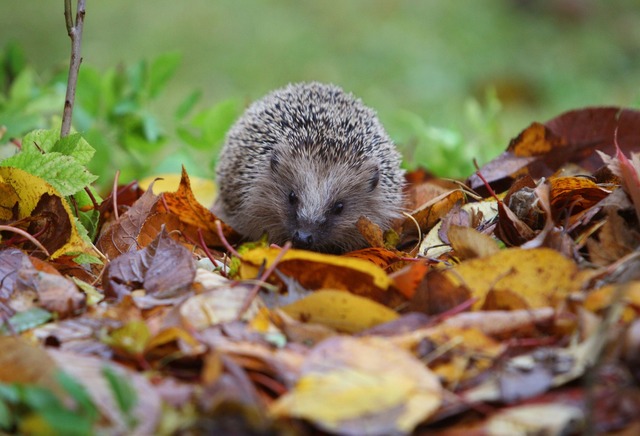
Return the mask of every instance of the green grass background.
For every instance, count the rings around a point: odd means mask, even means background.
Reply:
[[[377,111],[393,137],[405,150],[410,166],[423,164],[441,173],[456,175],[455,168],[448,171],[447,162],[430,162],[433,147],[441,147],[452,133],[459,135],[452,153],[462,155],[465,162],[476,156],[483,162],[503,150],[511,138],[533,121],[544,121],[568,109],[592,105],[638,106],[640,99],[640,4],[635,0],[480,0],[448,1],[330,0],[326,1],[160,0],[88,0],[83,43],[83,63],[102,69],[177,50],[183,54],[182,65],[163,96],[152,104],[162,123],[168,122],[180,101],[195,88],[205,93],[201,104],[211,104],[229,98],[241,98],[247,102],[289,82],[312,80],[335,83],[356,94]],[[69,43],[64,25],[63,1],[30,0],[21,2],[5,0],[0,3],[0,44],[17,40],[38,72],[67,68]],[[415,131],[431,129],[420,139]],[[498,100],[486,96],[497,95]]]

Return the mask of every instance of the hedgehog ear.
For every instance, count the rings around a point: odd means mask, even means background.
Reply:
[[[379,168],[375,167],[373,171],[373,173],[369,180],[369,190],[370,192],[374,190],[377,186],[379,182],[380,173],[379,172]]]

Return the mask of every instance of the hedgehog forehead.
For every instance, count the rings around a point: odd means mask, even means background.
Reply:
[[[340,153],[333,157],[319,152],[310,152],[303,149],[295,149],[287,148],[285,154],[277,158],[278,162],[271,171],[275,171],[278,181],[283,183],[299,195],[304,204],[306,199],[318,207],[325,207],[337,199],[366,194],[361,191],[368,191],[369,181],[374,175],[377,170],[377,165],[365,156],[352,159],[345,159],[344,154]]]

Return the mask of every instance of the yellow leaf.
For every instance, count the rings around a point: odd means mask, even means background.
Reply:
[[[172,326],[162,330],[158,333],[146,343],[146,350],[161,346],[175,341],[182,340],[184,343],[193,348],[202,348],[202,344],[189,333],[181,328]]]
[[[109,345],[125,352],[132,356],[137,356],[142,355],[146,348],[151,336],[149,329],[145,322],[141,320],[134,320],[111,332],[112,333],[103,340]]]
[[[335,290],[319,290],[304,298],[281,308],[287,314],[302,321],[320,324],[348,333],[356,333],[379,324],[396,319],[399,315],[394,311],[372,300],[343,291]]]
[[[640,306],[640,281],[632,281],[624,284],[612,285],[607,285],[600,288],[589,293],[584,302],[584,308],[593,312],[598,312],[606,309],[611,305],[613,297],[619,289],[616,289],[622,285],[621,294],[622,301],[625,306],[622,316],[622,321],[629,322],[637,317],[637,311]]]
[[[346,336],[327,339],[311,351],[302,367],[302,374],[295,387],[272,404],[271,413],[275,415],[304,418],[329,431],[344,434],[386,435],[410,432],[417,424],[425,420],[440,406],[442,399],[442,389],[437,377],[410,353],[380,338],[355,338]]]
[[[138,183],[142,189],[147,190],[151,184],[155,181],[153,185],[153,193],[157,195],[163,192],[176,192],[180,184],[181,174],[159,174],[145,178]],[[217,188],[213,180],[190,176],[191,189],[198,202],[208,207],[212,206],[216,196]]]
[[[317,289],[326,288],[348,290],[359,295],[369,295],[377,290],[379,295],[385,293],[392,283],[385,271],[372,263],[362,259],[339,256],[292,249],[288,251],[278,265],[279,270],[284,274],[292,276],[307,289]],[[267,267],[271,265],[280,251],[276,248],[257,248],[242,254],[242,264],[239,271],[241,279],[251,279],[256,277],[262,264],[266,263]],[[379,301],[377,294],[375,299]]]
[[[66,253],[79,252],[90,254],[95,254],[94,250],[83,241],[76,227],[76,220],[66,200],[49,184],[44,180],[19,169],[11,167],[0,167],[0,221],[7,221],[17,218],[12,216],[13,208],[16,203],[18,207],[18,219],[30,217],[37,207],[45,203],[44,210],[53,214],[49,219],[55,221],[48,224],[52,229],[39,236],[38,239],[50,253],[52,260]],[[55,211],[47,210],[53,203],[58,207]],[[8,191],[9,195],[3,195]]]
[[[479,301],[475,303],[474,308],[507,309],[523,309],[549,306],[554,307],[572,291],[579,289],[580,284],[576,279],[578,268],[574,262],[552,249],[542,248],[528,250],[517,248],[503,250],[491,256],[466,261],[447,271],[446,275],[454,285],[465,285]]]

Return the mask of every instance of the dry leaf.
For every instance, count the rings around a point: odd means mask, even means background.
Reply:
[[[322,342],[309,354],[302,368],[302,374],[293,390],[278,399],[271,407],[273,415],[305,418],[327,431],[348,435],[384,435],[410,432],[416,425],[429,417],[438,407],[442,400],[442,391],[438,378],[407,352],[377,338],[365,338],[335,337]]]
[[[455,284],[464,285],[470,289],[473,297],[478,298],[474,308],[497,309],[523,309],[549,306],[554,307],[559,303],[573,290],[579,289],[580,284],[575,281],[578,269],[575,263],[553,250],[541,248],[532,250],[507,249],[488,257],[466,261],[447,271],[446,276]]]
[[[395,311],[368,299],[342,291],[322,289],[304,298],[280,308],[287,314],[298,320],[327,326],[342,332],[356,333],[382,323],[396,319],[398,315]]]

